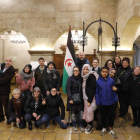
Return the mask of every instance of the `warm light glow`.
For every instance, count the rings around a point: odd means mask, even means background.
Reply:
[[[117,47],[117,50],[124,50],[122,51],[128,50],[126,51],[131,50],[131,48],[125,47]]]
[[[49,47],[48,47],[44,45],[45,46],[36,46],[31,48],[31,50],[39,50],[37,51],[41,50],[45,50],[43,51],[48,50],[55,50],[53,48]]]
[[[113,49],[109,48],[102,48],[102,51],[113,51]],[[101,51],[101,47],[99,50]]]

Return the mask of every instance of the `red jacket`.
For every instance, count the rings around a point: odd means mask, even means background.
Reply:
[[[33,87],[35,83],[35,79],[33,75],[33,78],[28,80],[26,84],[24,80],[23,80],[21,75],[20,74],[17,78],[16,76],[16,84],[20,85],[19,86],[20,91],[23,92],[27,90],[30,90],[32,92],[33,91]]]

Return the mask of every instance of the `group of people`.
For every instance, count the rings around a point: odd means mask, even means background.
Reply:
[[[84,52],[80,52],[78,57],[76,59],[76,66],[73,67],[73,75],[67,79],[67,84],[66,88],[67,94],[67,111],[70,111],[73,130],[76,131],[78,130],[77,125],[79,125],[80,129],[87,134],[91,133],[93,129],[93,120],[97,121],[97,130],[101,130],[100,135],[102,136],[108,132],[113,138],[117,137],[114,131],[113,132],[114,118],[118,122],[120,117],[126,119],[129,105],[132,107],[133,116],[134,120],[132,126],[136,126],[140,127],[140,66],[136,66],[132,69],[130,66],[130,59],[127,57],[125,57],[121,60],[120,56],[115,56],[113,60],[109,59],[106,62],[104,67],[100,68],[99,65],[99,58],[93,58],[92,67],[86,58]],[[47,128],[51,119],[59,124],[61,128],[65,129],[67,128],[67,124],[65,120],[65,108],[64,103],[59,92],[61,84],[61,78],[59,73],[56,68],[55,63],[51,61],[45,66],[45,61],[42,57],[38,60],[40,65],[32,72],[32,67],[29,63],[25,66],[20,74],[16,74],[12,64],[12,59],[7,57],[5,64],[1,64],[0,81],[0,122],[4,120],[3,105],[5,110],[5,115],[7,118],[7,124],[10,124],[12,122],[16,122],[19,126],[19,128],[26,128],[26,121],[28,124],[28,129],[32,131],[32,121],[34,121],[36,127],[40,126],[44,123]],[[15,89],[12,92],[12,99],[9,100],[10,86],[10,82],[15,73],[16,78],[16,82],[20,87]],[[120,107],[120,114],[119,111],[119,105]],[[58,109],[61,108],[61,111]]]

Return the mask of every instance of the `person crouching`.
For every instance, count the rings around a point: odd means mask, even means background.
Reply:
[[[42,103],[45,107],[45,113],[41,120],[43,124],[44,123],[48,124],[51,119],[52,119],[59,124],[61,128],[66,129],[67,129],[67,124],[65,120],[64,121],[65,115],[65,107],[62,99],[60,95],[57,94],[57,90],[56,88],[52,88],[50,94],[46,96],[45,100],[42,101]],[[59,106],[61,109],[61,117],[60,115]]]
[[[13,90],[12,95],[12,99],[9,100],[8,109],[9,119],[8,121],[9,123],[14,122],[20,126],[18,127],[22,129],[26,127],[26,123],[24,117],[24,107],[25,101],[23,97],[21,95],[21,91],[17,88]]]
[[[42,101],[41,91],[39,87],[35,87],[33,90],[32,96],[26,100],[24,110],[26,114],[25,117],[26,122],[28,122],[28,129],[31,130],[32,130],[32,122],[31,120],[35,121],[35,126],[37,127],[41,125],[42,124],[41,122],[41,118],[43,114]]]

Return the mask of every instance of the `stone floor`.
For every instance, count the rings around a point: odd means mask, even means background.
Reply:
[[[61,129],[58,125],[51,125],[50,128],[44,130],[40,129],[36,129],[34,126],[32,131],[29,131],[28,128],[22,129],[22,130],[16,127],[13,127],[11,123],[11,125],[6,125],[6,122],[4,121],[0,123],[0,140],[113,140],[113,139],[109,134],[105,134],[102,138],[100,135],[100,131],[95,130],[95,127],[90,135],[89,133],[88,135],[83,132],[80,131],[80,129],[76,132],[77,131],[73,131],[72,127],[68,127],[68,129],[66,130]],[[118,128],[114,128],[114,130],[116,133],[118,137],[116,140],[140,140],[140,129],[136,127],[132,127],[131,124],[132,124],[132,120],[129,120],[120,127]],[[65,103],[66,101],[66,96],[64,95],[62,95]],[[17,86],[12,86],[12,89],[16,87]],[[66,112],[66,116],[67,118],[67,114]],[[131,113],[131,108],[130,111]]]

